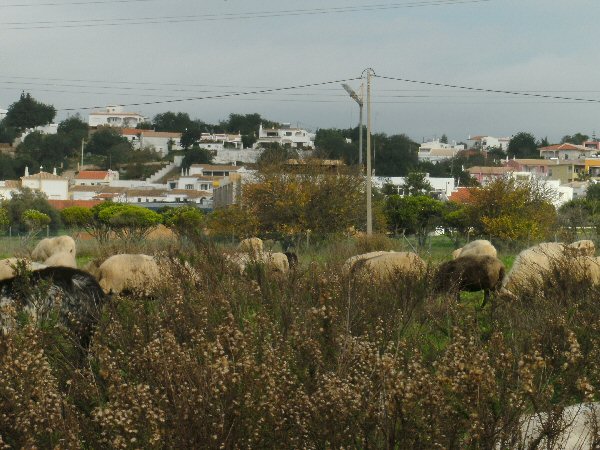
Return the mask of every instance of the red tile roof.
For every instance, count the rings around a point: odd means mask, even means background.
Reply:
[[[61,210],[69,207],[78,206],[80,207],[91,208],[102,202],[98,200],[51,200],[51,199],[47,201],[56,209]]]
[[[469,203],[471,199],[471,191],[477,188],[460,187],[450,195],[449,200],[450,201],[463,204],[465,203]]]
[[[108,171],[80,171],[76,177],[76,179],[97,180],[103,180],[109,175]]]
[[[568,150],[592,151],[594,149],[587,148],[583,146],[579,145],[576,145],[568,143],[565,143],[561,144],[557,144],[544,147],[542,147],[538,150],[543,151],[547,151]]]

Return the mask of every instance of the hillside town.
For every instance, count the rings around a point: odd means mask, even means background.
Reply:
[[[52,205],[60,209],[70,206],[92,206],[104,201],[139,204],[149,208],[190,204],[204,210],[227,206],[235,202],[242,183],[253,179],[256,165],[266,148],[292,149],[298,159],[319,158],[317,133],[285,123],[264,125],[261,121],[253,132],[253,142],[246,146],[241,132],[198,132],[193,141],[193,149],[206,151],[207,162],[184,165],[184,155],[189,146],[182,138],[186,132],[152,129],[150,119],[137,112],[126,112],[121,106],[107,106],[105,110],[89,112],[87,128],[82,136],[81,154],[76,168],[26,166],[18,178],[0,180],[0,198],[9,200],[15,191],[25,187],[44,193]],[[555,193],[554,202],[556,207],[585,195],[587,187],[600,178],[600,141],[586,137],[579,143],[562,142],[558,144],[534,146],[526,157],[509,156],[511,137],[498,137],[483,135],[469,135],[460,143],[448,143],[446,138],[424,142],[410,150],[418,162],[436,168],[445,163],[457,161],[456,174],[438,177],[424,171],[426,180],[432,185],[431,195],[443,201],[462,199],[473,185],[484,186],[499,178],[532,179],[540,181]],[[126,171],[86,163],[87,158],[84,143],[96,133],[107,129],[117,138],[127,143],[133,152],[147,151],[157,161],[156,170],[144,177],[128,177]],[[0,144],[0,152],[15,157],[32,137],[57,135],[59,123],[47,123],[23,130],[13,141]],[[381,177],[375,169],[373,182],[376,189],[388,185],[402,196],[405,177],[410,168],[404,168]],[[346,155],[338,160],[340,164],[352,164]],[[8,110],[0,109],[0,121],[6,116]],[[353,144],[352,138],[344,138],[344,144]]]

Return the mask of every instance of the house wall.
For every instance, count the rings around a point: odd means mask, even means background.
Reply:
[[[35,190],[40,190],[40,181],[41,183],[41,190],[49,199],[56,200],[68,200],[68,180],[30,179],[22,180],[22,186]]]

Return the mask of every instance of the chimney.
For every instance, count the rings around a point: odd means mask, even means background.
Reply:
[[[182,166],[181,175],[182,176],[186,175],[184,173],[184,169]]]
[[[55,166],[53,169],[53,175],[57,176],[55,175],[57,175],[57,171]]]
[[[25,168],[25,171],[24,176],[27,177],[29,176],[29,170],[27,165]]]

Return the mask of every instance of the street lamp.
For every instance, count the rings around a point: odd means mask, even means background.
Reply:
[[[359,96],[349,85],[344,83],[342,86],[354,101],[358,103],[360,112],[359,115],[359,165],[363,166],[362,165],[362,158],[363,150],[362,152],[363,140],[363,107],[364,103],[363,98],[363,85],[361,82],[360,92]]]

